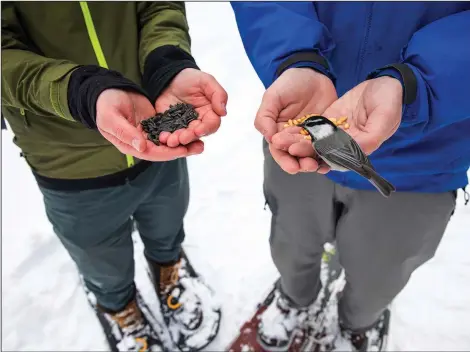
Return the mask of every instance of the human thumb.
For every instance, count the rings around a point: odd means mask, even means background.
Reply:
[[[132,147],[139,152],[145,151],[146,146],[146,142],[145,138],[141,132],[134,126],[124,117],[117,114],[109,115],[104,119],[101,119],[102,123],[99,128],[113,136],[119,140],[123,143],[128,145]]]
[[[270,143],[273,136],[278,132],[277,125],[277,121],[281,109],[279,105],[279,99],[276,95],[271,93],[270,91],[266,91],[264,95],[260,106],[255,119],[255,127],[266,139]]]
[[[210,97],[212,107],[215,113],[219,115],[219,116],[223,116],[227,115],[226,107],[228,99],[228,95],[224,88],[220,84],[213,76],[206,74],[203,75],[202,83],[204,94],[208,97]]]

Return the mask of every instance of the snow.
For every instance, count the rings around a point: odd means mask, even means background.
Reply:
[[[294,308],[289,308],[288,304],[284,299],[280,297],[280,292],[276,289],[274,299],[274,303],[269,306],[261,315],[260,324],[262,328],[262,335],[265,340],[276,339],[283,341],[288,340],[288,334],[293,337],[296,334],[291,334],[294,329],[304,322],[307,317],[307,311],[300,311]],[[287,311],[287,314],[286,314],[282,311]]]
[[[191,202],[186,222],[187,234],[185,248],[192,263],[216,292],[222,305],[222,323],[218,336],[208,349],[222,351],[234,337],[243,321],[248,318],[263,295],[268,291],[278,274],[271,261],[268,244],[270,213],[263,210],[262,181],[263,160],[260,136],[253,127],[254,116],[263,93],[262,86],[244,53],[229,3],[189,3],[187,7],[193,43],[193,52],[200,67],[215,76],[229,92],[228,114],[217,134],[207,138],[205,154],[190,158],[191,188]],[[26,164],[13,144],[10,132],[2,132],[2,349],[19,351],[32,350],[78,351],[106,350],[106,346],[97,321],[80,286],[75,266],[52,231],[45,214],[41,196]],[[470,314],[470,206],[464,207],[461,191],[458,207],[435,258],[418,270],[393,305],[390,345],[390,350],[400,351],[423,350],[470,350],[470,335],[467,321]],[[137,266],[137,280],[150,304],[156,304],[142,266]]]

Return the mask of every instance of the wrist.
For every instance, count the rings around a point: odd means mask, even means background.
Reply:
[[[143,76],[143,86],[148,94],[153,105],[160,95],[168,86],[175,77],[178,74],[185,69],[190,68],[199,70],[199,68],[191,55],[177,46],[170,45],[166,45],[155,49],[146,57]]]
[[[280,76],[284,72],[289,69],[294,68],[308,68],[326,76],[332,81],[333,85],[335,84],[336,78],[332,70],[331,66],[326,58],[320,54],[316,49],[312,51],[298,52],[291,55],[285,60],[281,63],[276,72],[276,78]]]
[[[77,68],[72,74],[69,81],[67,97],[70,112],[75,121],[83,123],[87,127],[91,129],[97,129],[96,122],[96,104],[99,97],[105,90],[112,89],[118,89],[126,91],[134,92],[146,95],[145,91],[134,82],[126,78],[118,72],[110,70],[94,65],[88,65]]]
[[[402,98],[402,104],[405,104],[403,103],[404,97],[404,86],[402,81],[401,78],[393,76],[388,74],[384,74],[374,78],[374,80],[378,80],[387,85],[391,91],[396,92],[397,96]]]
[[[412,69],[405,64],[395,64],[393,65],[389,65],[378,69],[374,71],[367,76],[367,79],[372,79],[385,76],[393,78],[399,81],[402,87],[402,98],[403,106],[412,104],[416,100],[417,94],[417,81]]]

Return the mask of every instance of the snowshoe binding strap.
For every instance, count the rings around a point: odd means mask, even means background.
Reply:
[[[139,337],[135,338],[136,344],[138,344],[141,346],[138,350],[138,352],[141,352],[148,351],[148,346],[147,339],[142,337]]]
[[[170,310],[175,310],[179,309],[182,305],[181,301],[180,303],[177,297],[175,297],[171,294],[169,295],[168,295],[166,303],[167,303],[168,308],[172,309]]]

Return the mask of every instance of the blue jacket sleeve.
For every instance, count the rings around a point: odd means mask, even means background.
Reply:
[[[286,69],[292,67],[310,67],[328,76],[334,81],[334,73],[328,60],[328,56],[334,48],[334,44],[330,34],[325,26],[319,22],[317,14],[312,2],[231,2],[234,11],[239,31],[247,54],[255,70],[266,88]]]
[[[427,25],[416,32],[401,53],[401,64],[405,64],[414,74],[415,80],[413,84],[416,94],[414,101],[404,105],[402,126],[417,128],[424,132],[430,132],[449,125],[462,122],[470,117],[470,11],[464,11],[440,19]],[[384,70],[378,70],[371,75],[374,77],[387,75],[397,78],[404,84],[405,96],[409,88],[403,79],[403,75],[391,67]]]

